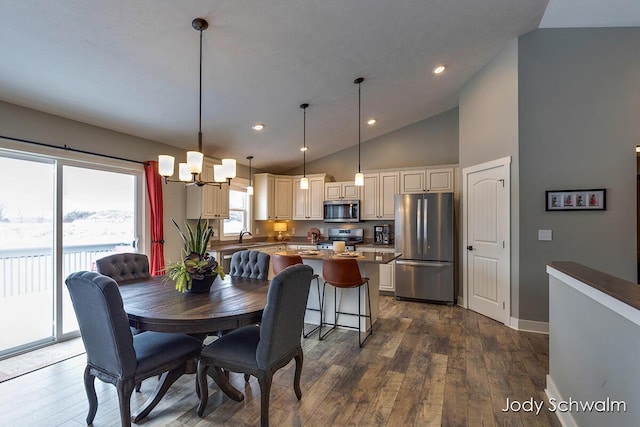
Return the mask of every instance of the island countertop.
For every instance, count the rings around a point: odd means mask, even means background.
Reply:
[[[400,257],[402,253],[378,252],[364,252],[356,251],[359,255],[351,257],[339,255],[332,250],[326,250],[308,251],[302,250],[300,251],[287,251],[277,252],[277,254],[290,255],[300,255],[301,259],[312,260],[317,260],[341,258],[354,259],[359,262],[377,264],[386,264]]]

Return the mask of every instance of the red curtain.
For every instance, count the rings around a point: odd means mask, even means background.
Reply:
[[[160,275],[164,274],[164,253],[163,222],[163,206],[162,187],[163,183],[162,178],[158,172],[158,165],[157,161],[147,161],[144,165],[146,180],[147,192],[149,197],[151,213],[150,217],[151,245],[150,272],[152,276]]]

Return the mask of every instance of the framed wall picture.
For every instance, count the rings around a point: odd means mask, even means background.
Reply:
[[[568,190],[546,191],[546,211],[553,211],[558,210],[562,211],[571,210],[606,210],[606,189],[590,189],[588,190]]]

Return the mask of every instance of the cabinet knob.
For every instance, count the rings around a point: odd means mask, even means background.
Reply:
[[[473,246],[469,245],[468,247],[467,245],[467,250],[471,250],[470,251],[474,250]]]

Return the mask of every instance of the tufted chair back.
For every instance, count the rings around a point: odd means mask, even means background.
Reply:
[[[236,252],[232,255],[229,274],[232,276],[237,276],[264,280],[268,280],[270,260],[270,255],[264,252],[249,250]]]
[[[149,260],[145,254],[135,253],[118,253],[113,255],[107,256],[97,260],[96,263],[97,272],[101,274],[112,278],[117,282],[150,277]]]

